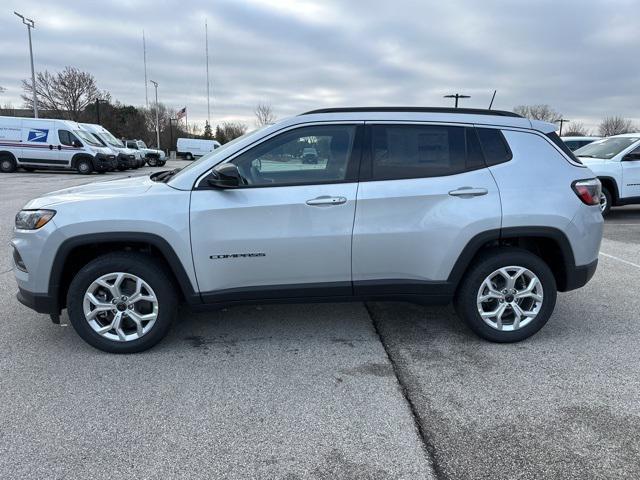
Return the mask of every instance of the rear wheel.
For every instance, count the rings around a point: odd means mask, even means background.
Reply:
[[[15,171],[16,169],[16,163],[14,159],[10,156],[6,155],[8,156],[4,156],[0,157],[0,172],[5,173],[10,173]]]
[[[187,160],[193,160],[194,157],[193,156],[191,153],[186,153],[185,158]]]
[[[607,188],[603,186],[601,191],[600,202],[600,208],[603,216],[606,216],[610,211],[612,204],[612,196],[610,192]]]
[[[93,166],[91,160],[82,158],[84,159],[80,159],[77,163],[76,166],[77,171],[81,174],[90,174],[93,170]]]
[[[488,252],[477,260],[467,273],[460,286],[455,299],[455,306],[458,314],[476,334],[487,340],[497,342],[516,342],[528,338],[544,326],[554,310],[557,293],[555,278],[547,264],[537,256],[525,250],[516,248],[499,248]]]
[[[98,349],[113,353],[131,353],[143,351],[155,345],[166,335],[175,317],[177,308],[177,297],[168,272],[158,263],[146,255],[126,252],[119,252],[105,255],[92,261],[80,270],[73,280],[68,290],[67,303],[70,321],[77,333],[87,342]]]

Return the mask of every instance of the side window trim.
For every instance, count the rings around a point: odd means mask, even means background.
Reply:
[[[351,183],[356,183],[358,180],[358,175],[362,159],[362,155],[364,143],[364,135],[365,121],[348,121],[315,122],[302,124],[292,125],[277,131],[245,147],[219,162],[196,180],[193,190],[218,190],[217,188],[208,186],[205,181],[215,166],[232,162],[237,158],[255,148],[279,136],[298,129],[317,126],[351,126],[355,127],[355,131],[352,149],[348,164],[347,177],[343,180],[315,181],[311,182],[270,185],[251,185],[237,187],[233,190],[264,188],[334,184]]]

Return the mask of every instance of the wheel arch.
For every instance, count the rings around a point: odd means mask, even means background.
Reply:
[[[86,159],[92,162],[93,165],[93,157],[90,155],[86,153],[82,152],[83,153],[78,153],[74,154],[71,160],[71,168],[77,168],[77,165],[80,160],[85,159]]]
[[[620,197],[618,186],[616,181],[613,177],[607,176],[598,176],[598,179],[601,181],[602,185],[608,189],[612,195],[613,205],[618,204]]]
[[[465,247],[456,262],[447,281],[456,291],[466,272],[480,254],[493,247],[511,246],[523,248],[538,256],[547,263],[554,275],[559,291],[566,291],[574,289],[578,283],[575,260],[572,247],[567,237],[561,230],[551,227],[511,227],[500,229],[496,229],[481,233],[472,238]]]
[[[166,240],[155,234],[139,232],[111,232],[82,235],[68,239],[58,248],[52,265],[48,288],[48,295],[55,300],[58,306],[58,310],[62,310],[66,305],[66,294],[72,279],[79,270],[91,260],[107,253],[115,251],[133,251],[151,255],[161,261],[172,275],[172,279],[183,299],[189,304],[197,304],[201,303],[200,295],[194,289],[191,281],[177,254]]]

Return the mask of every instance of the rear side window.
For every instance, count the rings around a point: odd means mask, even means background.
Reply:
[[[458,126],[424,125],[373,125],[372,130],[372,179],[377,180],[386,180],[443,176],[455,174],[484,167],[481,151],[472,129]]]
[[[477,128],[476,131],[481,144],[487,166],[491,166],[506,162],[512,159],[512,153],[505,138],[499,129],[489,128]]]
[[[583,164],[574,154],[571,150],[561,139],[555,132],[550,132],[545,135],[558,147],[572,160],[576,163]]]

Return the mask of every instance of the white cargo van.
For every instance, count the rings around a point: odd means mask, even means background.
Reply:
[[[125,170],[129,168],[137,169],[145,164],[141,154],[137,150],[126,148],[122,141],[118,139],[102,126],[97,124],[80,123],[81,127],[86,130],[104,146],[110,148],[116,154],[118,170]]]
[[[195,156],[202,156],[221,146],[221,144],[214,140],[183,138],[178,138],[176,147],[178,156],[182,156],[188,160],[192,160]]]
[[[40,119],[0,116],[0,172],[5,173],[14,172],[18,167],[30,171],[41,169],[73,169],[83,174],[88,174],[94,171],[101,173],[116,168],[116,159],[114,154],[110,149],[103,146],[77,123],[72,121],[52,119]]]

